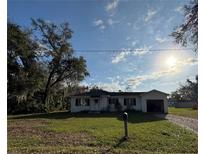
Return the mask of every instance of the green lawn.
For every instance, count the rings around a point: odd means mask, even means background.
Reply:
[[[169,107],[168,111],[170,114],[179,115],[177,116],[182,116],[186,117],[193,118],[197,119],[198,117],[198,110],[194,110],[191,108],[181,108]]]
[[[128,125],[129,129],[129,138],[126,142],[122,139],[123,135],[123,122],[118,114],[105,114],[88,114],[84,113],[78,114],[71,114],[63,112],[55,113],[41,115],[19,116],[8,117],[8,152],[13,153],[197,153],[197,135],[190,131],[169,122],[167,120],[156,118],[150,114],[137,113],[131,112],[129,113],[129,121]]]

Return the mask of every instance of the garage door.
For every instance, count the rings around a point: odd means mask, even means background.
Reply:
[[[164,101],[160,99],[158,100],[147,100],[147,112],[157,112],[164,113]]]

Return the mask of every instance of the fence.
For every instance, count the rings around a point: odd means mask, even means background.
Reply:
[[[194,108],[192,107],[197,106],[197,103],[193,102],[175,102],[175,107],[178,108]]]

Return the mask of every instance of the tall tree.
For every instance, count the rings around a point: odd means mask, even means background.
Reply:
[[[47,66],[48,70],[48,75],[45,87],[43,100],[42,100],[44,105],[45,104],[49,95],[49,94],[55,86],[59,84],[63,85],[66,82],[72,83],[76,83],[84,79],[89,74],[87,70],[86,64],[86,60],[82,57],[74,57],[73,54],[74,51],[70,43],[70,40],[72,36],[72,31],[71,31],[68,23],[63,23],[59,25],[55,25],[54,23],[48,22],[45,21],[41,19],[37,19],[37,20],[32,19],[32,20],[34,31],[36,31],[39,38],[39,33],[40,35],[40,39],[37,40],[42,47],[41,52],[42,52],[44,56],[43,60]]]
[[[183,46],[187,46],[190,43],[194,45],[194,51],[196,51],[197,53],[198,47],[198,0],[192,0],[189,5],[185,5],[184,8],[184,12],[185,16],[184,21],[181,25],[175,28],[174,32],[172,32],[171,37],[172,35],[175,39],[175,41]]]

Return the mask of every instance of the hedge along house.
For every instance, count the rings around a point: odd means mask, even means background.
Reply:
[[[157,90],[153,90],[146,92],[110,92],[102,90],[90,90],[89,92],[85,92],[80,94],[72,95],[71,98],[71,112],[79,112],[83,111],[94,112],[107,111],[111,112],[127,110],[133,110],[145,112],[152,112],[167,113],[168,111],[167,94],[163,92]]]

